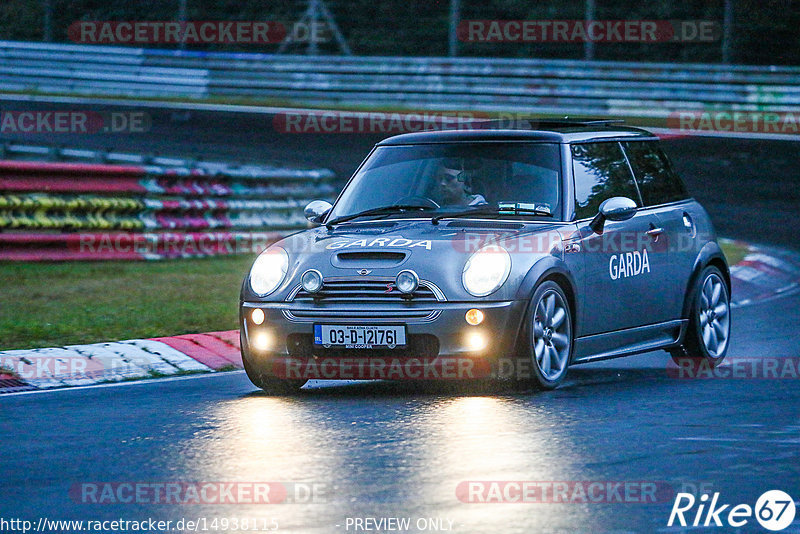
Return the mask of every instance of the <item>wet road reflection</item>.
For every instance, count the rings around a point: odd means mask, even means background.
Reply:
[[[43,511],[63,519],[249,519],[251,532],[278,524],[279,532],[386,532],[390,529],[358,530],[347,519],[386,518],[433,519],[424,525],[460,532],[664,532],[673,500],[659,491],[657,502],[472,503],[456,490],[467,481],[522,481],[581,484],[630,481],[655,484],[662,489],[719,492],[726,503],[753,503],[764,491],[777,488],[795,493],[800,472],[796,459],[800,433],[800,390],[797,379],[767,380],[680,380],[668,375],[664,352],[573,368],[563,387],[553,392],[515,391],[502,385],[464,384],[368,383],[309,388],[294,398],[271,397],[255,390],[243,373],[5,398],[0,416],[0,430],[14,439],[0,440],[0,515],[35,516]],[[69,493],[75,484],[95,481],[116,484],[135,482],[274,482],[287,492],[281,504],[155,504],[148,502],[96,504],[76,501]],[[796,312],[800,296],[737,312],[731,356],[797,356]],[[781,337],[754,327],[769,320],[780,321]]]
[[[214,405],[208,415],[208,426],[180,445],[181,468],[191,480],[249,480],[281,482],[290,489],[295,486],[322,485],[324,489],[313,502],[264,506],[236,506],[237,514],[277,519],[282,528],[327,531],[337,525],[345,532],[347,517],[404,517],[452,520],[455,531],[493,531],[501,521],[507,532],[573,530],[579,525],[595,524],[609,513],[589,503],[484,504],[464,503],[455,492],[459,484],[471,481],[588,481],[625,480],[622,474],[605,471],[604,456],[596,456],[591,437],[580,429],[587,419],[580,412],[607,382],[617,389],[652,388],[650,372],[636,370],[629,373],[578,373],[565,388],[552,393],[504,392],[502,386],[433,384],[429,385],[370,383],[308,391],[296,398],[284,399],[253,393]],[[227,512],[224,506],[204,507],[204,514],[219,515]],[[618,431],[601,439],[618,439]],[[632,506],[626,503],[603,506]],[[187,514],[198,507],[188,506]]]

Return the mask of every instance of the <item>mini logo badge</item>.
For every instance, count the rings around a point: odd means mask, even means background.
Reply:
[[[358,271],[357,271],[359,275],[365,276],[371,273],[373,271],[366,269],[362,269]]]

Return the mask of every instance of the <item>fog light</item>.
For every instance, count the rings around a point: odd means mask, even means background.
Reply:
[[[465,315],[465,319],[467,323],[474,326],[481,324],[484,318],[484,313],[477,309],[470,309]]]
[[[487,347],[487,341],[486,337],[482,334],[478,333],[472,333],[467,336],[467,343],[469,348],[474,351],[479,351]]]
[[[301,284],[304,290],[309,293],[316,293],[322,288],[323,280],[321,273],[314,269],[306,270],[301,277]]]
[[[395,284],[399,291],[406,294],[414,293],[419,286],[419,277],[413,270],[404,270],[397,274]]]
[[[255,349],[262,351],[264,351],[268,349],[270,345],[270,336],[264,332],[260,332],[253,335],[252,340],[252,344]]]
[[[265,315],[262,309],[257,308],[252,311],[251,318],[252,322],[256,325],[262,325],[265,319]]]

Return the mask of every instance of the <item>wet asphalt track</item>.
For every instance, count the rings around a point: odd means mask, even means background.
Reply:
[[[699,487],[721,492],[725,503],[753,503],[766,490],[777,488],[799,496],[800,380],[678,379],[668,376],[664,352],[572,368],[567,383],[555,392],[511,391],[501,387],[370,383],[310,389],[296,398],[272,398],[255,390],[242,372],[198,378],[2,397],[0,421],[0,517],[96,519],[163,519],[231,517],[276,518],[282,532],[346,532],[346,517],[439,517],[454,520],[453,532],[654,532],[664,530],[672,503],[554,504],[466,504],[455,496],[459,482],[474,480],[594,481],[646,481],[674,491]],[[68,493],[75,483],[131,481],[267,481],[324,485],[320,501],[312,504],[220,505],[77,504]],[[800,295],[734,311],[734,328],[730,356],[796,356],[800,339],[796,318]],[[799,522],[786,532],[800,532]]]
[[[723,503],[753,503],[767,489],[783,489],[800,502],[800,380],[729,379],[679,380],[666,375],[667,354],[660,352],[573,368],[565,385],[555,392],[511,391],[501,387],[372,383],[310,389],[295,399],[270,398],[254,390],[243,373],[1,397],[0,402],[0,517],[74,519],[276,518],[281,532],[346,532],[347,517],[429,517],[453,520],[453,532],[657,532],[665,529],[672,498],[653,504],[465,504],[455,496],[458,483],[473,480],[584,481],[646,481],[674,490],[700,487],[720,492]],[[668,149],[697,197],[707,206],[721,234],[775,244],[797,245],[793,220],[798,209],[796,143],[707,139],[670,140]],[[64,139],[64,144],[139,150],[158,147],[165,154],[201,151],[211,158],[258,156],[333,167],[346,176],[378,137],[321,136],[314,138],[274,134],[267,118],[196,114],[184,121],[157,114],[151,134],[105,140],[93,137]],[[322,485],[325,493],[312,504],[218,505],[80,504],[68,494],[74,483],[140,481],[267,481]],[[734,310],[730,357],[798,357],[800,353],[800,296],[789,296],[768,303]],[[742,532],[763,532],[752,519]],[[786,532],[800,532],[798,519]]]

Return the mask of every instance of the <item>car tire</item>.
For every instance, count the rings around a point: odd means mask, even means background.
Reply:
[[[530,361],[531,372],[530,383],[538,389],[549,390],[556,388],[563,382],[574,350],[574,341],[571,311],[567,297],[561,287],[553,281],[545,281],[537,287],[531,299],[526,319],[525,350]]]
[[[731,327],[730,294],[724,278],[720,270],[714,266],[707,266],[698,277],[690,295],[691,301],[688,326],[682,345],[669,351],[676,364],[681,365],[688,359],[694,364],[704,363],[713,368],[720,364],[726,356],[729,345]]]

